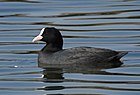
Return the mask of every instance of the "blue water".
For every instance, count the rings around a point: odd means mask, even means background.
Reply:
[[[92,94],[101,95],[140,95],[140,7],[140,0],[77,0],[0,0],[0,95],[52,95],[56,94],[67,95],[88,95]],[[64,38],[64,48],[69,48],[79,46],[89,46],[93,47],[106,48],[115,50],[126,51],[130,51],[127,55],[121,59],[124,64],[120,67],[97,70],[84,68],[84,70],[80,69],[70,70],[44,70],[38,67],[37,56],[38,56],[37,52],[44,46],[44,43],[31,43],[32,39],[38,34],[43,27],[55,27],[60,30]]]

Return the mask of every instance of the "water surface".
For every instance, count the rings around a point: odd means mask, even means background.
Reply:
[[[56,94],[73,95],[84,95],[88,94],[105,95],[140,95],[140,1],[138,0],[75,0],[0,0],[0,95],[13,95],[17,94],[22,95],[52,95]],[[84,70],[76,69],[72,71],[70,70],[56,70],[58,69],[50,70],[44,70],[38,67],[37,58],[37,53],[44,45],[44,43],[32,43],[31,41],[39,32],[43,27],[55,27],[60,30],[64,38],[64,48],[67,48],[79,46],[88,46],[104,48],[123,51],[129,51],[128,55],[122,58],[124,64],[120,67],[97,70],[93,69],[88,69],[84,68]]]

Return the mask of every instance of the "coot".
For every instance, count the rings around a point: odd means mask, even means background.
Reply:
[[[58,29],[57,29],[53,27],[46,27],[48,28],[43,28],[38,36],[37,36],[31,41],[34,42],[41,41],[46,42],[46,44],[39,53],[39,56],[38,61],[44,65],[53,64],[61,65],[84,64],[91,64],[98,65],[99,63],[114,62],[120,61],[120,58],[127,54],[129,52],[120,51],[116,51],[108,49],[101,48],[87,47],[76,47],[67,49],[63,49],[63,39],[61,34]],[[116,64],[114,63],[113,63],[114,65]],[[102,65],[101,63],[100,65]]]

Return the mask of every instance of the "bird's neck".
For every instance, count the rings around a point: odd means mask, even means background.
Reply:
[[[50,44],[46,44],[41,51],[45,52],[46,53],[51,53],[56,52],[62,50],[62,46],[64,45],[60,44],[59,45],[57,44],[58,45]]]

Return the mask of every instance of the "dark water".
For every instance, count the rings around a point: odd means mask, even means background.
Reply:
[[[62,94],[69,95],[83,95],[87,94],[102,95],[140,95],[140,0],[75,0],[0,0],[0,95],[47,95]],[[115,68],[103,69],[97,71],[93,69],[89,70],[88,69],[71,71],[63,70],[65,71],[57,70],[44,70],[38,67],[37,58],[37,52],[43,47],[44,43],[35,44],[31,42],[34,36],[38,34],[41,28],[46,27],[55,27],[60,29],[64,37],[64,48],[79,46],[89,46],[107,48],[117,50],[129,51],[128,55],[122,58],[124,64],[120,67]]]

